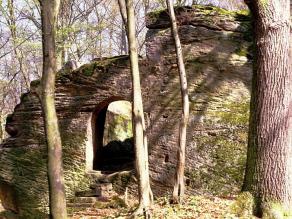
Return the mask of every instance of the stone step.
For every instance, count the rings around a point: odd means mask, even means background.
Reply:
[[[104,174],[99,171],[92,170],[90,171],[89,171],[86,173],[87,177],[88,177],[94,181],[98,181],[99,179],[104,178]]]
[[[90,189],[89,190],[81,191],[77,191],[75,194],[76,197],[109,197],[111,196],[113,192],[113,188],[112,183],[95,183],[90,185]]]
[[[81,203],[75,202],[77,203],[67,203],[67,207],[82,208],[89,208],[94,206],[94,203]]]
[[[99,198],[97,197],[76,197],[74,198],[68,201],[70,202],[67,203],[89,203],[93,204],[97,201],[99,201]]]
[[[96,197],[100,196],[100,192],[95,190],[96,189],[89,189],[91,190],[79,191],[75,192],[75,196],[78,197]]]
[[[103,171],[104,172],[92,170],[87,172],[87,176],[93,181],[97,183],[110,183],[118,177],[125,176],[126,176],[130,177],[134,175],[134,170],[115,171],[114,172],[112,171],[107,172]]]
[[[113,183],[93,183],[95,184],[91,184],[90,187],[91,189],[95,189],[101,191],[111,191],[113,189],[112,184]]]

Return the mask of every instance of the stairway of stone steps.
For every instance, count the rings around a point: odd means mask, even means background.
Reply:
[[[105,205],[111,201],[113,197],[117,195],[113,189],[113,187],[112,182],[115,177],[119,175],[125,175],[132,174],[132,171],[126,171],[101,173],[100,171],[91,171],[87,173],[87,175],[93,183],[89,186],[88,190],[80,191],[76,192],[74,198],[70,200],[69,201],[67,205],[69,208],[73,208],[75,210],[96,207],[99,205],[103,204]]]
[[[99,197],[75,197],[75,198],[71,200],[67,203],[67,207],[72,208],[76,208],[74,209],[81,208],[89,208],[94,207],[95,203],[98,201],[99,201]]]
[[[102,174],[98,171],[92,171],[88,173],[88,176],[91,180],[93,182],[87,190],[82,191],[78,191],[75,193],[75,197],[68,202],[67,206],[73,208],[77,209],[80,208],[86,208],[95,207],[96,202],[108,202],[110,201],[112,196],[116,195],[113,189],[112,183],[106,181],[102,179],[107,177],[104,175],[106,174]]]

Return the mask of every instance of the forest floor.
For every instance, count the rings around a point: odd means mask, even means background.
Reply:
[[[211,196],[212,197],[200,196],[189,196],[185,198],[184,203],[179,205],[170,205],[167,198],[161,198],[155,201],[155,204],[151,210],[152,218],[163,219],[174,219],[178,218],[189,219],[209,219],[224,218],[228,219],[243,218],[253,218],[255,217],[245,216],[246,212],[238,212],[237,204],[236,203],[235,198],[231,197],[227,198],[222,198]],[[130,218],[131,214],[137,205],[137,201],[129,204],[130,207],[124,208],[120,207],[116,208],[90,208],[77,212],[75,212],[71,218],[74,219],[79,219],[114,218]],[[239,218],[238,213],[242,214]]]

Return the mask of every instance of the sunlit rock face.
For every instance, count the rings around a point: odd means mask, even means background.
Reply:
[[[120,141],[122,142],[129,138],[133,138],[132,125],[132,113],[131,108],[132,110],[131,102],[127,101],[116,101],[114,102],[113,102],[108,106],[106,118],[104,127],[103,144],[104,145],[106,145],[112,141]]]
[[[252,71],[251,64],[251,36],[249,20],[244,11],[236,13],[212,7],[193,6],[192,8],[176,8],[177,20],[180,25],[179,30],[187,73],[189,97],[190,101],[190,116],[187,139],[187,159],[186,180],[190,191],[204,192],[225,195],[238,191],[242,181],[245,160],[247,131],[249,112],[249,102]],[[152,178],[165,184],[171,185],[176,162],[175,148],[178,144],[178,123],[180,118],[181,108],[180,87],[174,45],[171,35],[170,24],[166,11],[150,13],[146,23],[150,29],[147,34],[146,43],[146,50],[147,58],[159,76],[152,88],[156,95],[152,100],[150,120],[151,128],[151,134],[150,144],[153,148],[150,158],[150,163],[159,160],[163,165],[153,168]]]
[[[101,148],[100,153],[99,160],[95,169],[108,172],[113,171],[121,171],[134,169],[134,157],[135,159],[134,150],[133,140],[132,121],[132,106],[131,102],[127,101],[114,101],[108,105],[106,115],[104,126],[103,140],[103,144]]]
[[[210,193],[227,195],[237,192],[241,185],[245,159],[250,89],[252,68],[251,64],[249,20],[243,12],[235,13],[212,7],[195,6],[191,8],[181,8],[177,10],[179,29],[187,72],[190,104],[190,116],[187,140],[186,184],[189,192]],[[118,107],[111,111],[110,104],[119,101],[131,101],[131,75],[129,69],[129,61],[127,55],[91,62],[71,72],[58,72],[56,84],[56,104],[63,146],[64,167],[67,197],[72,198],[76,191],[88,188],[91,182],[87,175],[88,171],[106,169],[101,160],[106,156],[102,152],[109,143],[117,141],[111,149],[120,153],[129,152],[123,162],[113,167],[107,163],[111,171],[130,168],[128,164],[132,162],[129,158],[134,156],[131,138],[131,119],[129,115],[130,107],[126,109],[127,113],[120,112]],[[174,45],[166,11],[161,11],[150,15],[147,19],[148,32],[146,40],[146,58],[140,61],[141,80],[148,139],[151,176],[155,193],[160,194],[170,190],[172,185],[176,162],[176,152],[178,144],[178,132],[181,110],[180,86]],[[7,121],[6,128],[11,137],[5,140],[0,149],[0,186],[3,184],[9,187],[9,194],[14,194],[15,200],[7,202],[3,206],[13,206],[14,211],[25,218],[45,218],[48,211],[47,157],[41,105],[38,97],[39,81],[34,81],[31,85],[31,92],[22,95],[21,101]],[[120,150],[118,145],[124,142],[125,150]]]

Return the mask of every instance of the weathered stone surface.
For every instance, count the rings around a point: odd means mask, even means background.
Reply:
[[[245,159],[247,125],[249,114],[249,93],[252,71],[249,50],[251,44],[246,40],[250,38],[248,30],[247,19],[242,14],[228,13],[224,10],[208,6],[205,11],[200,7],[188,8],[179,13],[185,13],[183,17],[189,16],[191,22],[180,22],[186,25],[180,26],[179,30],[183,48],[187,72],[191,111],[188,132],[187,159],[187,181],[190,186],[188,189],[200,192],[210,192],[223,195],[235,192],[239,188],[242,178]],[[152,179],[171,186],[173,177],[169,178],[174,172],[176,161],[176,150],[178,131],[178,123],[180,116],[181,104],[178,75],[175,56],[175,52],[170,29],[158,29],[164,21],[160,17],[167,12],[161,12],[155,15],[160,18],[148,24],[155,29],[150,29],[147,34],[146,54],[148,59],[157,71],[159,75],[153,87],[156,93],[156,98],[150,101],[151,111],[150,115],[151,133],[150,143],[151,149],[150,163],[161,163],[162,165],[151,166],[152,170]],[[218,20],[222,20],[220,28],[214,28],[214,25],[219,25]],[[232,22],[237,28],[229,29]],[[210,19],[211,23],[199,23]],[[236,20],[239,15],[243,21]],[[224,21],[228,28],[221,25]],[[238,28],[240,26],[246,30]]]
[[[105,123],[104,125],[104,129],[103,144],[106,145],[110,143],[112,141],[122,141],[122,142],[129,138],[133,138],[132,125],[132,110],[131,103],[127,101],[115,101],[109,105],[107,110]]]
[[[183,48],[188,78],[191,112],[188,130],[187,161],[186,177],[189,191],[215,193],[223,195],[238,191],[242,180],[245,157],[251,75],[252,71],[249,50],[247,17],[234,13],[226,13],[220,9],[207,7],[182,8],[178,19],[181,25],[179,30]],[[95,160],[98,160],[99,144],[104,139],[97,130],[104,126],[95,124],[104,116],[106,107],[112,102],[118,100],[131,100],[131,84],[128,57],[123,56],[95,61],[71,72],[59,72],[56,84],[56,104],[63,144],[64,166],[67,196],[69,200],[74,197],[76,191],[87,191],[93,180],[87,173],[93,168]],[[172,183],[176,162],[176,152],[181,105],[179,83],[174,46],[168,21],[165,16],[166,12],[162,11],[147,21],[150,29],[147,34],[146,45],[147,59],[140,60],[141,78],[149,147],[151,176],[155,192],[160,193],[169,189]],[[40,100],[37,94],[40,82],[34,81],[30,92],[22,96],[21,101],[7,121],[6,129],[12,135],[0,146],[0,182],[11,185],[15,195],[19,215],[25,218],[44,218],[48,208],[47,157]],[[185,17],[190,20],[184,21]]]
[[[176,18],[179,25],[188,25],[205,27],[209,29],[216,30],[220,30],[238,32],[245,32],[247,27],[249,27],[249,19],[247,10],[239,11],[230,11],[212,6],[193,5],[192,7],[176,7],[175,10]],[[161,11],[154,11],[149,13],[146,19],[146,26],[150,29],[161,29],[170,28],[171,25],[168,13],[165,9]]]

